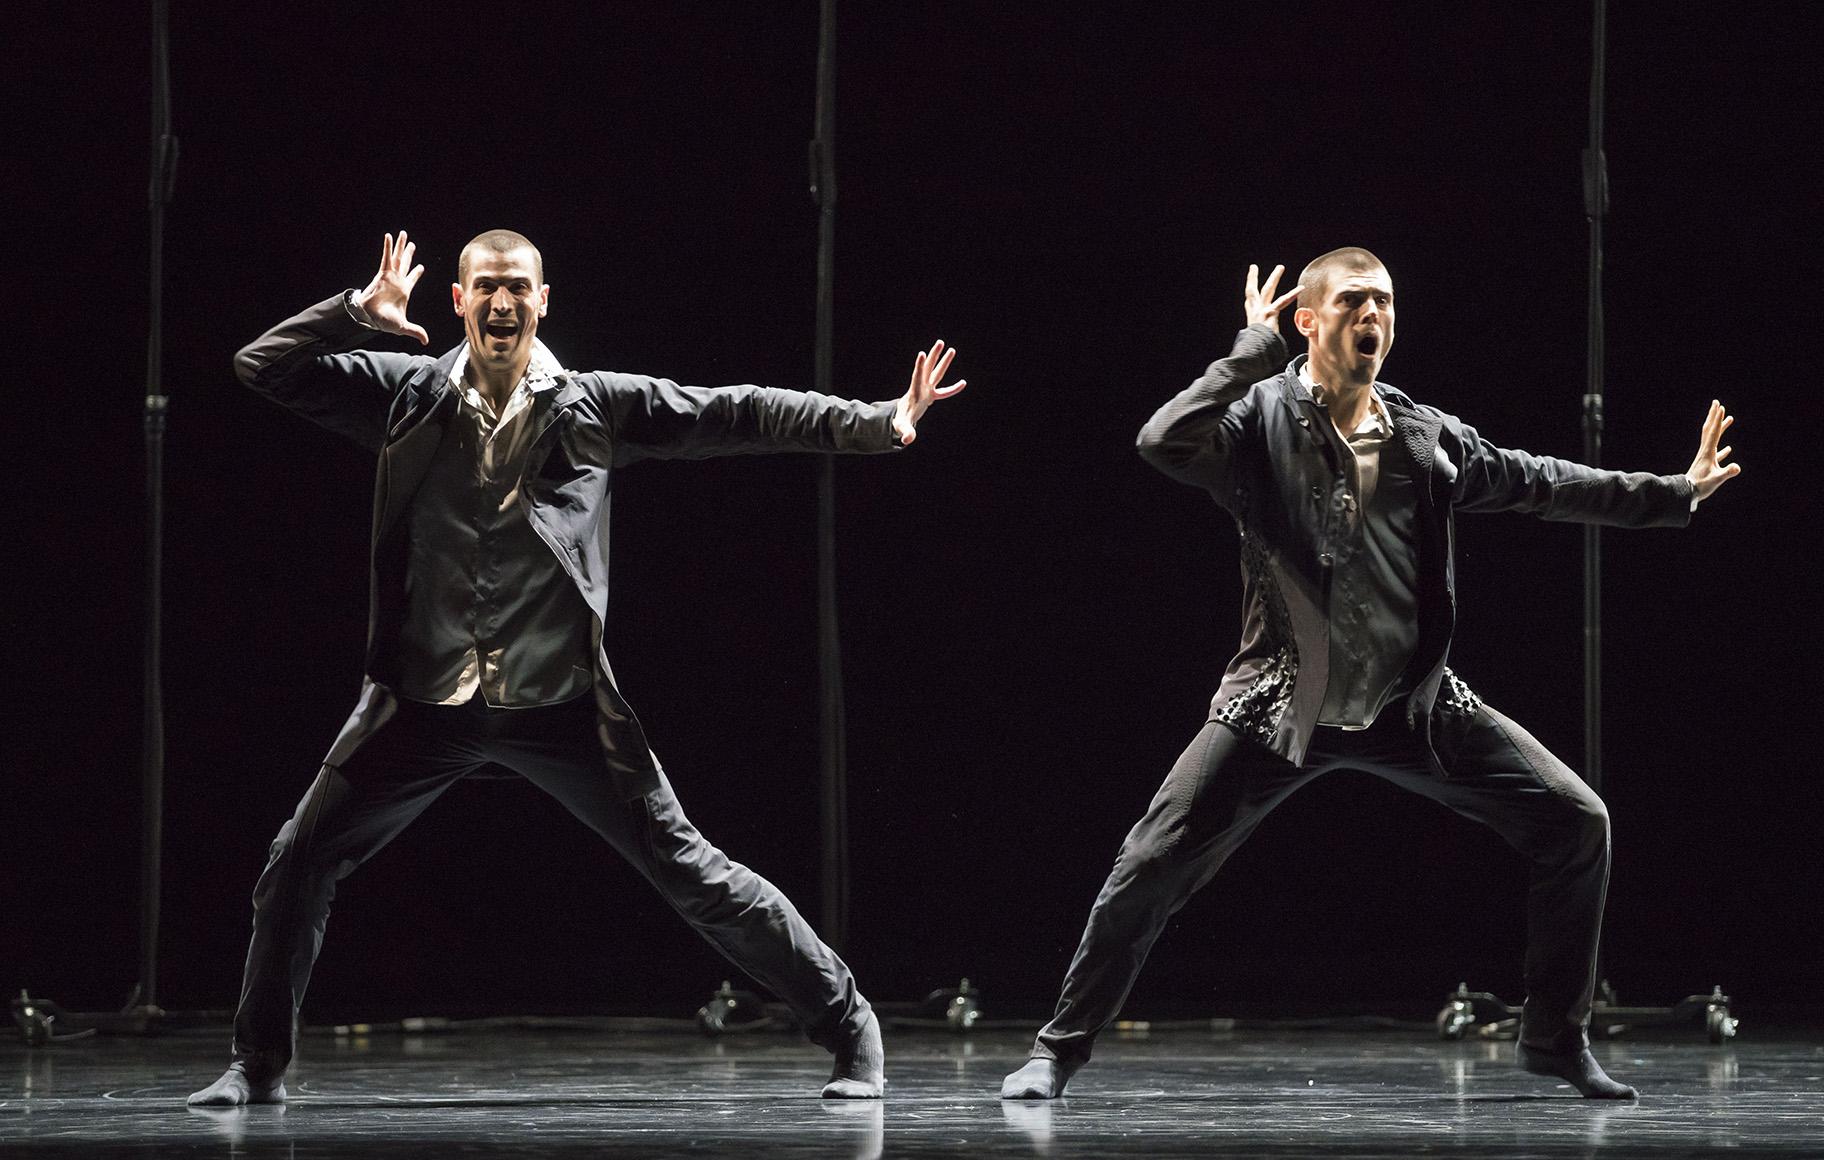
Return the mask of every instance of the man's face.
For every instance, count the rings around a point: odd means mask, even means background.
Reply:
[[[1333,276],[1317,308],[1299,308],[1293,317],[1298,330],[1308,341],[1311,359],[1326,373],[1339,374],[1352,385],[1372,384],[1393,343],[1395,317],[1393,284],[1384,267],[1371,270],[1343,272]]]
[[[539,283],[537,263],[533,250],[523,247],[502,253],[479,247],[471,252],[466,282],[452,286],[455,312],[463,318],[470,349],[470,357],[491,368],[506,369],[519,365],[521,359],[529,358],[539,320],[546,312],[550,287]]]

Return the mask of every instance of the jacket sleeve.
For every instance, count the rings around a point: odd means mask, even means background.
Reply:
[[[1136,446],[1148,463],[1177,480],[1211,489],[1220,495],[1231,488],[1235,452],[1253,428],[1258,416],[1245,400],[1250,386],[1274,374],[1286,361],[1286,348],[1280,334],[1266,326],[1254,325],[1239,331],[1230,355],[1211,364],[1202,377],[1159,409],[1140,431]]]
[[[277,325],[239,351],[234,358],[235,376],[245,385],[282,406],[377,453],[383,445],[388,411],[393,397],[423,358],[403,354],[350,350],[376,332],[357,319],[347,293],[323,301]]]
[[[796,451],[875,454],[899,449],[892,425],[895,402],[865,403],[826,395],[749,385],[708,388],[684,386],[669,380],[617,373],[588,375],[604,404],[617,465],[643,458],[693,459],[724,455]]]
[[[1566,460],[1496,447],[1481,438],[1474,428],[1448,417],[1444,426],[1441,453],[1455,443],[1457,475],[1453,483],[1453,506],[1466,512],[1523,511],[1546,519],[1627,527],[1684,526],[1690,521],[1693,485],[1687,476],[1620,472],[1594,468]]]

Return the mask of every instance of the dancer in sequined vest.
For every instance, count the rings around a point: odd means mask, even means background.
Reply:
[[[1529,860],[1527,992],[1517,1060],[1526,1071],[1563,1079],[1591,1098],[1633,1098],[1636,1090],[1609,1078],[1588,1050],[1587,1034],[1610,857],[1609,818],[1598,795],[1527,732],[1478,697],[1446,666],[1455,621],[1454,520],[1459,512],[1523,511],[1551,519],[1634,527],[1684,526],[1699,503],[1740,470],[1717,445],[1732,419],[1713,401],[1690,470],[1670,475],[1613,472],[1494,446],[1463,422],[1375,379],[1394,339],[1394,287],[1386,267],[1365,249],[1350,246],[1314,259],[1291,290],[1275,295],[1284,268],[1247,274],[1244,328],[1230,353],[1154,415],[1139,434],[1140,454],[1169,476],[1207,490],[1238,524],[1244,595],[1244,632],[1202,726],[1128,836],[1092,909],[1053,1017],[1038,1035],[1030,1060],[1003,1082],[1004,1099],[1057,1098],[1119,1011],[1165,922],[1218,871],[1270,810],[1305,783],[1337,767],[1366,770],[1490,826]],[[1295,327],[1308,341],[1308,354],[1288,362],[1278,315],[1296,299]]]

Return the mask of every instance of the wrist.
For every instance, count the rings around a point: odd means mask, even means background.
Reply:
[[[353,289],[344,292],[343,299],[345,309],[355,321],[366,327],[378,329],[377,323],[367,308],[367,292]]]

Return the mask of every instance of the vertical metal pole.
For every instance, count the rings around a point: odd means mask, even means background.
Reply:
[[[1589,144],[1582,157],[1585,210],[1589,225],[1588,282],[1587,386],[1583,401],[1584,462],[1600,467],[1603,426],[1604,361],[1603,266],[1603,228],[1609,200],[1604,137],[1606,30],[1606,0],[1594,0],[1589,111]],[[1600,791],[1603,779],[1601,719],[1601,529],[1592,523],[1584,528],[1585,753],[1584,778],[1592,788]]]
[[[147,367],[144,406],[147,506],[146,533],[146,589],[142,739],[142,831],[139,1004],[143,1009],[158,1010],[158,959],[162,850],[162,820],[165,750],[162,672],[163,451],[168,405],[162,384],[162,323],[164,216],[175,174],[177,142],[171,131],[169,99],[169,34],[167,0],[153,0],[151,161],[148,193],[150,236]]]
[[[822,903],[822,935],[839,952],[846,943],[849,881],[846,784],[846,726],[836,585],[835,534],[835,459],[827,454],[821,457],[818,482],[818,645],[820,680]],[[836,191],[834,151],[836,0],[821,0],[814,140],[810,143],[811,191],[819,207],[814,387],[820,393],[833,393],[833,298]]]

